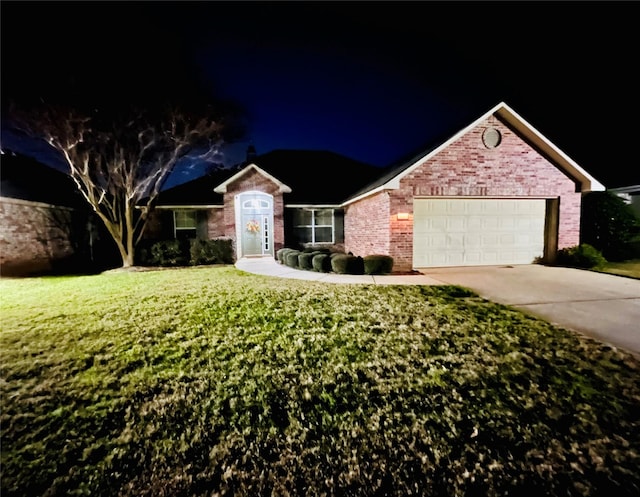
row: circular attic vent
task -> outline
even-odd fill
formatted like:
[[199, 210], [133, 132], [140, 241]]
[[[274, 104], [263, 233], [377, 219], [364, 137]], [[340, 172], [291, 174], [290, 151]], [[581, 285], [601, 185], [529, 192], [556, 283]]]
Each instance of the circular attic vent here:
[[486, 129], [483, 133], [482, 138], [483, 144], [484, 142], [485, 147], [490, 149], [495, 148], [500, 144], [501, 140], [501, 133], [496, 129], [491, 127]]

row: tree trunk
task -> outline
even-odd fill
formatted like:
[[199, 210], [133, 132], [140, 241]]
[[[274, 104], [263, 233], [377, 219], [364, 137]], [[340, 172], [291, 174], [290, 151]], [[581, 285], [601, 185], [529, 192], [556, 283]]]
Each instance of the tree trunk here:
[[131, 225], [132, 223], [127, 218], [127, 244], [124, 250], [125, 254], [123, 254], [122, 261], [123, 267], [129, 267], [133, 266], [133, 261], [135, 253], [135, 245], [133, 242], [133, 230]]
[[134, 264], [134, 255], [133, 251], [123, 255], [123, 266], [121, 266], [125, 268], [132, 267]]
[[133, 266], [133, 254], [131, 251], [127, 251], [127, 249], [123, 243], [116, 239], [116, 244], [118, 248], [120, 256], [122, 260], [122, 266], [120, 267], [127, 268]]

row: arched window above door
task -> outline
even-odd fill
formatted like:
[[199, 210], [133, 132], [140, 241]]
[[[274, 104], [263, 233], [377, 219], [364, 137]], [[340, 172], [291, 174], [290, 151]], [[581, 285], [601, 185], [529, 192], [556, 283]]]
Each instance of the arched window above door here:
[[242, 206], [243, 209], [269, 209], [270, 205], [268, 201], [264, 199], [251, 198], [243, 201]]

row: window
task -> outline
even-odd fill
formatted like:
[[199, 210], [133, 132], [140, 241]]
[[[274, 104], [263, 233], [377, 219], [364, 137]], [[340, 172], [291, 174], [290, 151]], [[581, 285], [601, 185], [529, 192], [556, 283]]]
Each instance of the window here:
[[268, 209], [270, 206], [268, 201], [261, 199], [253, 198], [244, 201], [242, 205], [243, 209], [257, 209], [255, 210], [264, 209]]
[[263, 218], [263, 233], [264, 251], [269, 251], [270, 249], [269, 228], [269, 220], [267, 216], [262, 216]]
[[317, 243], [334, 243], [334, 213], [333, 209], [300, 209], [295, 211], [294, 216], [294, 231], [299, 242], [316, 244]]
[[195, 210], [174, 210], [174, 223], [175, 231], [174, 235], [176, 239], [191, 239], [197, 237], [197, 214]]

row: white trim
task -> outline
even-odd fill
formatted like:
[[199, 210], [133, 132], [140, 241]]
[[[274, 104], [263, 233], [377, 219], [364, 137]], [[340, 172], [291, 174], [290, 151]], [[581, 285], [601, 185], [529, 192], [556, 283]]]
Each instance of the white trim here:
[[595, 191], [604, 191], [605, 187], [547, 139], [541, 133], [503, 102], [493, 108], [464, 128], [430, 152], [418, 159], [410, 166], [406, 168], [384, 184], [345, 202], [341, 206], [345, 206], [387, 189], [398, 189], [400, 180], [409, 174], [446, 148], [452, 143], [493, 115], [496, 114], [524, 136], [531, 141], [552, 159], [557, 166], [566, 174], [580, 182], [582, 192]]
[[[245, 256], [242, 242], [243, 238], [242, 215], [243, 209], [241, 203], [242, 197], [249, 195], [257, 195], [267, 197], [271, 204], [269, 208], [259, 209], [259, 210], [266, 211], [257, 215], [261, 216], [266, 216], [271, 229], [270, 238], [270, 244], [271, 248], [268, 250], [268, 254], [261, 254], [262, 256], [269, 255], [275, 255], [274, 244], [275, 233], [274, 210], [274, 195], [261, 191], [255, 190], [249, 190], [238, 193], [234, 197], [234, 216], [236, 239], [236, 260]], [[262, 234], [263, 239], [261, 243], [262, 251], [265, 252], [264, 234]]]
[[337, 209], [341, 208], [340, 204], [288, 204], [283, 207], [288, 208], [299, 208], [320, 209]]
[[622, 193], [635, 194], [640, 193], [640, 185], [634, 185], [630, 186], [614, 188], [609, 189], [609, 191], [616, 193]]
[[162, 210], [189, 209], [194, 210], [215, 209], [221, 209], [225, 207], [221, 205], [193, 205], [164, 205], [155, 207], [156, 210]]
[[[177, 239], [179, 237], [177, 235], [179, 231], [189, 231], [194, 230], [197, 238], [198, 231], [198, 227], [197, 210], [193, 209], [178, 209], [172, 211], [173, 217], [174, 235], [174, 239]], [[186, 227], [178, 227], [177, 217], [178, 211], [184, 211], [180, 213], [189, 212], [194, 214], [194, 225]]]
[[533, 195], [529, 196], [523, 195], [512, 196], [502, 195], [485, 196], [479, 195], [468, 196], [462, 195], [447, 195], [443, 196], [435, 195], [415, 195], [412, 199], [446, 199], [450, 200], [455, 199], [460, 199], [462, 200], [471, 199], [516, 200], [525, 200], [529, 199], [534, 200], [545, 200], [558, 198], [558, 196], [551, 196]]
[[[294, 231], [299, 228], [311, 228], [311, 241], [305, 242], [303, 243], [311, 243], [312, 245], [324, 243], [327, 244], [335, 244], [335, 208], [300, 208], [311, 213], [311, 224], [293, 224]], [[316, 224], [315, 218], [318, 211], [331, 211], [331, 225], [321, 224]], [[318, 228], [331, 228], [331, 240], [326, 242], [320, 242], [316, 241], [316, 232]]]
[[366, 192], [358, 196], [348, 200], [341, 204], [341, 207], [344, 207], [352, 203], [354, 203], [362, 199], [373, 195], [379, 193], [383, 192], [390, 189], [398, 189], [400, 186], [388, 186], [392, 183], [398, 183], [391, 180], [391, 181], [373, 189]]
[[10, 197], [0, 196], [0, 203], [8, 203], [12, 204], [23, 205], [33, 207], [62, 209], [64, 210], [73, 211], [77, 209], [77, 208], [67, 206], [52, 204], [36, 201], [21, 199], [14, 198]]
[[553, 144], [529, 123], [503, 102], [502, 102], [492, 109], [481, 119], [485, 119], [495, 112], [521, 132], [549, 155], [572, 176], [575, 176], [581, 183], [582, 192], [597, 191], [605, 191], [605, 186], [596, 179]]
[[277, 185], [279, 189], [278, 191], [282, 193], [291, 193], [291, 188], [281, 182], [273, 176], [268, 173], [254, 164], [250, 164], [244, 168], [233, 176], [214, 188], [214, 192], [223, 194], [227, 192], [227, 188], [229, 184], [235, 181], [253, 169], [257, 172], [273, 182]]

